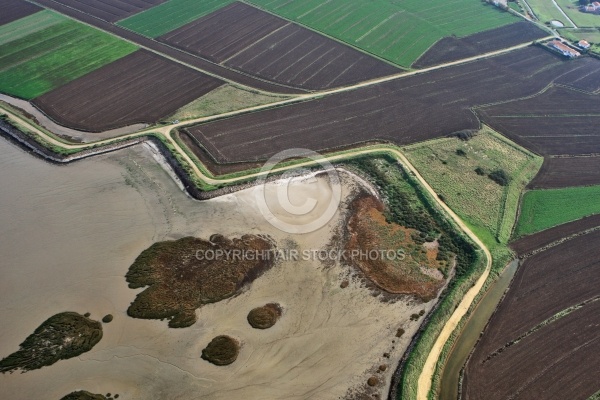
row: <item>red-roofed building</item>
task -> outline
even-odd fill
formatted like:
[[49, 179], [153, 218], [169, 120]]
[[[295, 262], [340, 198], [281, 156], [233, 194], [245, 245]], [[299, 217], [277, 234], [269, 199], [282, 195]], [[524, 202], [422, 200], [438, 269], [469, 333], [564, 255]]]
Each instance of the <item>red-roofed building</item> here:
[[586, 50], [590, 48], [591, 47], [590, 43], [584, 40], [580, 40], [577, 44], [579, 48]]
[[575, 58], [580, 56], [581, 54], [579, 52], [572, 48], [568, 46], [559, 40], [554, 40], [549, 43], [548, 42], [548, 46], [558, 51], [565, 56], [569, 58]]

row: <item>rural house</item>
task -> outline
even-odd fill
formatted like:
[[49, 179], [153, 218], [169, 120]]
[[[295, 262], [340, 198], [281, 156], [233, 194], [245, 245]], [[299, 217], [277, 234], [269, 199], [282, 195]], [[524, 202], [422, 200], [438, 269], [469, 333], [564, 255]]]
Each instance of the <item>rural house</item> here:
[[550, 47], [556, 50], [565, 56], [569, 58], [575, 58], [580, 56], [581, 54], [579, 52], [568, 46], [559, 40], [553, 40], [547, 45]]
[[589, 13], [593, 13], [600, 14], [600, 2], [596, 1], [588, 5], [584, 6], [581, 7], [581, 11]]
[[577, 44], [580, 49], [586, 50], [590, 48], [591, 47], [590, 43], [584, 40], [580, 40]]

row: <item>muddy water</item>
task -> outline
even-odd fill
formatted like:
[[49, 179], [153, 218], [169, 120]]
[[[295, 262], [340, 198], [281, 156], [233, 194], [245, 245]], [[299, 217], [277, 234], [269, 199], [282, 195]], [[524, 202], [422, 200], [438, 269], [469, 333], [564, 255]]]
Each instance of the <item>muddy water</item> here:
[[[348, 287], [341, 290], [340, 283], [350, 275], [347, 266], [325, 265], [315, 260], [281, 261], [238, 296], [197, 310], [198, 322], [186, 329], [169, 329], [165, 321], [131, 319], [125, 312], [139, 290], [128, 289], [124, 276], [136, 256], [154, 242], [191, 235], [208, 239], [215, 232], [231, 237], [250, 233], [271, 235], [279, 244], [292, 242], [301, 249], [319, 249], [326, 246], [343, 221], [344, 205], [328, 225], [314, 232], [301, 235], [288, 234], [270, 226], [258, 212], [253, 189], [200, 203], [189, 198], [157, 163], [148, 147], [138, 146], [64, 166], [51, 165], [29, 155], [0, 138], [0, 358], [15, 352], [25, 337], [50, 316], [62, 311], [90, 312], [96, 320], [109, 313], [116, 318], [104, 326], [104, 338], [88, 353], [32, 372], [0, 375], [0, 398], [4, 400], [23, 399], [57, 399], [74, 390], [83, 389], [96, 393], [118, 393], [122, 399], [222, 399], [245, 398], [282, 399], [323, 399], [343, 397], [350, 387], [361, 387], [380, 364], [395, 366], [420, 322], [410, 321], [410, 314], [433, 307], [433, 302], [422, 304], [406, 301], [382, 302], [352, 278]], [[201, 350], [219, 333], [237, 337], [243, 344], [237, 361], [227, 367], [216, 367], [200, 359]], [[252, 329], [245, 320], [249, 310], [269, 302], [280, 302], [285, 312], [275, 327], [264, 331]], [[394, 367], [379, 375], [378, 392], [386, 394]], [[314, 189], [294, 188], [290, 191], [299, 197], [291, 203], [301, 205], [303, 196], [315, 197]], [[394, 336], [400, 325], [407, 332], [400, 340]], [[352, 187], [351, 180], [343, 185], [347, 197]]]
[[492, 286], [488, 290], [469, 320], [465, 326], [450, 355], [442, 374], [440, 393], [440, 400], [456, 400], [458, 393], [458, 381], [461, 370], [480, 335], [510, 283], [518, 267], [518, 261], [512, 261]]

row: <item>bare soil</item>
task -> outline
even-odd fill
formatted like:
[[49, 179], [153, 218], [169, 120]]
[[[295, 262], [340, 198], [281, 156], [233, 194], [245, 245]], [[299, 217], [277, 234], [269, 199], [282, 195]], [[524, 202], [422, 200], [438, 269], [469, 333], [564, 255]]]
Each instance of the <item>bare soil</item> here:
[[462, 389], [462, 399], [551, 399], [587, 399], [598, 390], [597, 377], [600, 373], [600, 334], [597, 329], [600, 319], [600, 261], [597, 248], [600, 243], [600, 231], [596, 231], [552, 247], [525, 260], [517, 272], [510, 288], [490, 321], [467, 364]]
[[210, 60], [267, 80], [291, 86], [314, 90], [343, 86], [400, 72], [398, 68], [339, 42], [244, 3], [236, 2], [160, 37], [159, 40]]
[[164, 2], [168, 0], [57, 0], [57, 2], [76, 9], [93, 16], [109, 22], [115, 22], [133, 15]]
[[23, 0], [3, 0], [1, 5], [2, 11], [0, 14], [0, 25], [3, 25], [32, 14], [42, 10], [42, 8], [36, 5]]
[[140, 123], [153, 123], [172, 113], [184, 105], [222, 85], [223, 81], [209, 76], [145, 50], [139, 50], [39, 97], [32, 102], [51, 118], [62, 125], [79, 130], [98, 132]]
[[491, 52], [548, 36], [548, 33], [540, 29], [530, 22], [525, 21], [521, 21], [512, 24], [470, 35], [465, 37], [459, 38], [453, 36], [441, 39], [419, 58], [411, 67], [422, 68], [440, 64]]
[[[432, 71], [333, 95], [320, 99], [207, 123], [187, 129], [219, 163], [250, 162], [265, 159], [279, 151], [295, 147], [305, 147], [322, 151], [376, 140], [403, 145], [443, 136], [467, 129], [480, 129], [481, 123], [471, 109], [480, 105], [508, 101], [537, 94], [565, 74], [592, 67], [600, 68], [600, 60], [585, 59], [566, 61], [541, 48], [532, 46], [494, 57]], [[600, 146], [594, 122], [599, 117], [573, 118], [553, 118], [549, 113], [547, 117], [534, 118], [536, 126], [546, 126], [550, 131], [544, 140], [540, 129], [540, 141], [551, 141], [558, 146], [557, 151], [588, 152]], [[566, 95], [550, 109], [560, 108], [560, 114], [578, 114], [582, 105], [586, 110], [598, 103], [596, 97], [568, 89], [562, 89]], [[518, 119], [510, 132], [499, 128], [500, 133], [510, 134], [518, 142], [532, 148], [527, 134], [532, 120]]]
[[600, 184], [600, 155], [586, 157], [549, 157], [545, 158], [543, 165], [536, 177], [531, 181], [528, 187], [532, 189], [541, 189], [560, 188], [576, 186], [583, 186], [596, 185]]

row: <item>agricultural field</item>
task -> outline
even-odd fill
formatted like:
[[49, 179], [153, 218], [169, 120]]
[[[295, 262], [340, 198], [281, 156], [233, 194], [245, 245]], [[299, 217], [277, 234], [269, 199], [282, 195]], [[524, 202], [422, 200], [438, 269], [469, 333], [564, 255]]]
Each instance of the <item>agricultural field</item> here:
[[284, 96], [269, 95], [242, 89], [228, 84], [226, 84], [214, 90], [186, 105], [179, 109], [167, 118], [168, 121], [178, 120], [182, 121], [202, 117], [225, 113], [238, 110], [262, 105], [284, 100], [290, 97]]
[[118, 22], [119, 25], [145, 36], [154, 38], [176, 29], [192, 21], [216, 10], [233, 2], [233, 0], [206, 0], [202, 1], [194, 0], [170, 0], [164, 3], [137, 14]]
[[132, 54], [99, 69], [35, 99], [33, 103], [54, 120], [67, 127], [87, 131], [97, 132], [138, 123], [154, 123], [186, 104], [206, 94], [224, 83], [221, 81], [145, 50], [140, 50]]
[[515, 233], [515, 237], [519, 237], [527, 235], [587, 216], [600, 213], [600, 186], [586, 186], [584, 187], [578, 187], [558, 189], [554, 189], [534, 190], [526, 192], [523, 197], [519, 218]]
[[0, 28], [0, 92], [26, 99], [32, 99], [135, 51], [137, 47], [129, 43], [85, 25], [46, 11], [40, 12]]
[[582, 39], [588, 41], [589, 43], [600, 44], [600, 28], [584, 28], [580, 29], [569, 29], [561, 30], [561, 35], [566, 38], [572, 41], [577, 41]]
[[490, 30], [459, 38], [453, 36], [443, 38], [425, 52], [411, 67], [422, 68], [453, 61], [491, 52], [542, 38], [550, 35], [530, 22], [524, 21], [514, 23]]
[[36, 0], [36, 3], [40, 4], [48, 9], [53, 10], [122, 38], [135, 44], [160, 53], [196, 68], [214, 75], [230, 80], [239, 84], [249, 86], [256, 89], [274, 93], [289, 94], [307, 93], [304, 90], [287, 87], [253, 77], [208, 61], [157, 41], [120, 26], [97, 18], [90, 15], [51, 0]]
[[593, 14], [581, 12], [579, 9], [579, 4], [577, 0], [555, 0], [562, 9], [573, 21], [579, 28], [586, 27], [600, 27], [600, 15]]
[[600, 231], [596, 231], [572, 239], [527, 258], [517, 271], [512, 284], [490, 321], [467, 364], [462, 387], [462, 400], [489, 400], [513, 398], [526, 399], [564, 399], [585, 400], [598, 391], [597, 377], [600, 373], [600, 334], [597, 329], [600, 322], [600, 256], [597, 251], [600, 241]]
[[[493, 247], [497, 242], [506, 243], [510, 237], [513, 225], [515, 220], [521, 192], [537, 172], [541, 165], [543, 159], [525, 150], [489, 129], [485, 128], [469, 139], [462, 140], [456, 137], [438, 139], [409, 146], [404, 148], [407, 158], [450, 207], [465, 221], [471, 226], [478, 235]], [[509, 183], [503, 186], [488, 176], [495, 171], [505, 171]]]
[[551, 189], [578, 186], [600, 185], [600, 157], [596, 156], [588, 157], [550, 157], [545, 159], [542, 168], [538, 174], [530, 184], [528, 188], [535, 189]]
[[574, 68], [571, 72], [560, 77], [556, 81], [557, 84], [565, 85], [575, 89], [593, 94], [600, 94], [600, 63], [594, 58], [589, 57], [581, 59], [578, 68]]
[[505, 133], [508, 137], [523, 146], [542, 154], [581, 154], [600, 153], [600, 131], [596, 128], [600, 123], [600, 111], [598, 107], [600, 96], [588, 94], [561, 87], [552, 87], [541, 94], [530, 98], [484, 107], [477, 110], [483, 121], [499, 132]]
[[400, 72], [398, 68], [329, 38], [243, 3], [236, 2], [158, 38], [161, 41], [186, 51], [264, 79], [282, 84], [314, 90], [346, 85]]
[[[566, 61], [539, 47], [532, 46], [494, 57], [436, 70], [322, 98], [297, 104], [235, 117], [191, 127], [187, 130], [220, 162], [254, 161], [265, 159], [279, 151], [293, 147], [309, 147], [316, 150], [324, 150], [375, 141], [383, 141], [404, 145], [444, 136], [467, 129], [480, 129], [480, 122], [470, 108], [482, 104], [506, 101], [539, 93], [559, 76], [588, 64], [584, 59]], [[578, 103], [562, 102], [567, 112], [577, 112]], [[600, 60], [591, 60], [599, 66]], [[545, 122], [541, 117], [537, 123]]]
[[23, 0], [2, 0], [2, 13], [0, 13], [0, 26], [17, 20], [40, 11], [43, 9], [38, 6]]
[[55, 0], [60, 3], [109, 22], [115, 22], [165, 2], [166, 0]]
[[594, 229], [600, 229], [600, 214], [597, 214], [567, 223], [521, 238], [510, 243], [510, 247], [518, 254], [522, 256], [539, 249], [543, 248], [564, 238], [570, 237]]
[[562, 23], [566, 27], [572, 28], [573, 26], [564, 16], [560, 11], [559, 8], [554, 5], [552, 1], [542, 0], [527, 0], [527, 2], [534, 12], [535, 16], [542, 22], [547, 23], [551, 21], [556, 20]]
[[453, 35], [460, 37], [495, 28], [518, 21], [517, 17], [479, 1], [465, 0], [457, 0], [433, 3], [416, 0], [407, 0], [400, 2], [389, 0], [375, 0], [367, 2], [340, 0], [323, 1], [319, 0], [252, 0], [251, 3], [277, 14], [328, 35], [404, 67], [408, 67], [430, 47], [440, 39]]

